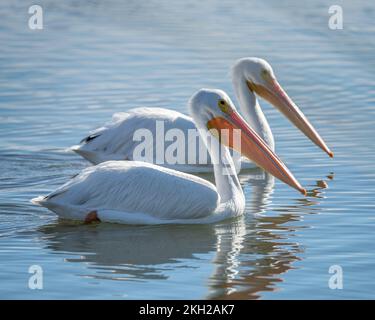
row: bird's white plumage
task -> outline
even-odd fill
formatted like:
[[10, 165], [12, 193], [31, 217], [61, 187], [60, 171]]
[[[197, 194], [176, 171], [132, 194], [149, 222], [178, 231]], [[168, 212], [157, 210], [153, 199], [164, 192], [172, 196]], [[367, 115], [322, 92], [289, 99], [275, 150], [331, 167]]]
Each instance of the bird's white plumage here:
[[[244, 197], [228, 148], [224, 148], [224, 152], [219, 155], [212, 155], [215, 159], [215, 180], [218, 188], [211, 183], [196, 176], [144, 162], [132, 161], [108, 161], [86, 169], [46, 197], [38, 197], [32, 200], [33, 203], [46, 207], [56, 213], [62, 218], [79, 220], [83, 221], [90, 212], [95, 211], [99, 219], [104, 222], [115, 222], [131, 224], [192, 223], [211, 223], [242, 214], [245, 206]], [[217, 106], [219, 99], [223, 98], [233, 105], [228, 96], [220, 90], [201, 89], [193, 98], [190, 103], [195, 122], [200, 125], [200, 130], [207, 130], [205, 126], [207, 114], [221, 113]]]
[[[140, 160], [134, 158], [134, 150], [141, 143], [134, 140], [136, 130], [143, 129], [148, 130], [153, 138], [148, 145], [146, 140], [141, 142], [146, 149], [152, 150], [152, 159], [146, 162], [156, 163], [162, 166], [172, 168], [179, 171], [195, 173], [211, 172], [213, 171], [211, 159], [205, 148], [201, 137], [189, 134], [189, 130], [197, 130], [192, 118], [186, 115], [176, 111], [162, 108], [137, 108], [125, 112], [113, 114], [112, 121], [97, 129], [91, 132], [87, 139], [85, 137], [80, 145], [72, 147], [72, 150], [79, 154], [94, 164], [112, 160]], [[158, 139], [165, 138], [158, 135], [156, 128], [158, 120], [163, 126], [163, 132], [165, 133], [172, 129], [177, 129], [182, 131], [185, 138], [185, 143], [181, 146], [184, 150], [185, 157], [181, 163], [168, 163], [168, 161], [157, 162], [157, 152], [156, 154]], [[240, 157], [237, 155], [233, 161], [237, 161], [236, 166], [239, 166], [241, 160], [241, 168], [245, 169], [255, 167], [252, 163], [247, 160]], [[195, 164], [189, 163], [189, 145], [194, 146]], [[206, 151], [207, 163], [199, 163], [199, 153], [203, 151], [199, 146], [203, 146], [204, 153]], [[171, 145], [172, 141], [164, 141], [164, 151]]]
[[84, 139], [81, 145], [72, 149], [84, 157], [88, 160], [95, 164], [105, 161], [112, 160], [133, 160], [133, 152], [137, 142], [133, 140], [134, 132], [138, 129], [146, 129], [151, 131], [155, 138], [156, 126], [157, 121], [163, 121], [166, 130], [176, 127], [187, 130], [195, 127], [191, 118], [180, 113], [174, 111], [161, 108], [136, 108], [127, 112], [117, 113], [113, 115], [112, 121], [97, 129], [91, 132], [88, 138]]
[[[103, 221], [110, 221], [111, 216], [126, 214], [130, 214], [140, 223], [147, 223], [154, 221], [201, 219], [214, 212], [221, 201], [214, 184], [195, 176], [143, 162], [131, 161], [109, 161], [86, 169], [68, 182], [44, 198], [37, 198], [36, 202], [58, 213], [61, 218], [75, 218], [83, 221], [89, 211], [97, 211], [99, 218]], [[125, 215], [120, 222], [125, 222]]]

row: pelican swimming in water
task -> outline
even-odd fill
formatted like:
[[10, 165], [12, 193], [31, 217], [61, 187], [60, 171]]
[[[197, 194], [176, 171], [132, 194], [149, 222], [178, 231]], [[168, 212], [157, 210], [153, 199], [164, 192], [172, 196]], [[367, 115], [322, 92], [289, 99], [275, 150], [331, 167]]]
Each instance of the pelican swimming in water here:
[[[279, 110], [298, 128], [311, 140], [333, 158], [333, 154], [323, 140], [297, 106], [284, 91], [278, 82], [271, 67], [265, 60], [257, 58], [244, 58], [237, 61], [232, 68], [232, 83], [244, 118], [273, 151], [275, 150], [274, 139], [270, 127], [259, 105], [256, 94], [268, 101]], [[134, 141], [134, 134], [137, 129], [147, 129], [151, 132], [153, 137], [157, 137], [156, 124], [158, 120], [163, 122], [164, 131], [179, 128], [184, 134], [185, 139], [182, 147], [188, 149], [188, 145], [199, 146], [201, 141], [196, 145], [196, 136], [190, 137], [187, 131], [196, 129], [193, 119], [186, 115], [172, 110], [160, 108], [136, 108], [127, 112], [114, 114], [112, 122], [94, 131], [88, 136], [82, 140], [80, 145], [72, 147], [74, 151], [95, 164], [110, 160], [140, 160], [133, 157], [134, 151], [140, 141]], [[181, 171], [194, 173], [203, 172], [209, 172], [213, 170], [211, 159], [207, 157], [208, 162], [200, 163], [199, 159], [200, 151], [197, 146], [194, 150], [193, 161], [191, 161], [191, 154], [185, 157], [183, 163], [169, 163], [165, 161], [157, 161], [156, 151], [156, 139], [147, 148], [154, 151], [151, 157], [144, 161], [155, 163]], [[253, 163], [244, 158], [234, 157], [234, 161], [238, 161], [236, 168], [240, 164], [242, 168], [254, 167]], [[164, 143], [163, 152], [168, 148], [168, 143]]]
[[[245, 199], [228, 147], [234, 147], [233, 140], [223, 138], [223, 128], [232, 137], [235, 131], [241, 133], [240, 146], [236, 149], [266, 171], [306, 195], [306, 192], [283, 163], [259, 136], [243, 119], [238, 113], [229, 97], [222, 90], [200, 89], [189, 101], [190, 112], [202, 138], [209, 151], [214, 164], [215, 185], [197, 176], [144, 162], [132, 161], [108, 161], [86, 169], [59, 188], [45, 197], [41, 196], [32, 200], [33, 203], [43, 206], [55, 212], [60, 218], [79, 220], [89, 222], [97, 220], [101, 221], [131, 224], [202, 223], [212, 223], [243, 214], [245, 207]], [[209, 140], [224, 144], [219, 152], [214, 152]]]

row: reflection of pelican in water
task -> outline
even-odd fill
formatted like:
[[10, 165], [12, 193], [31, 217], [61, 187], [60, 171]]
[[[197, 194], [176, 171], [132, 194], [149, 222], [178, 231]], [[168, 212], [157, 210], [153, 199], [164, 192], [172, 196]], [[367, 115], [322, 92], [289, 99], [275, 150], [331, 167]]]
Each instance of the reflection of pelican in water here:
[[56, 223], [39, 228], [48, 241], [47, 247], [55, 251], [78, 254], [78, 258], [70, 258], [65, 260], [71, 262], [84, 262], [96, 267], [101, 270], [100, 274], [92, 277], [103, 277], [108, 270], [108, 277], [119, 280], [132, 279], [136, 280], [166, 278], [163, 274], [163, 264], [175, 263], [181, 259], [194, 259], [197, 254], [212, 252], [216, 237], [214, 229], [208, 225], [178, 226], [159, 225], [155, 226], [132, 226], [105, 224], [90, 225], [79, 225]]
[[[275, 291], [277, 283], [282, 281], [281, 275], [293, 268], [292, 263], [301, 259], [298, 255], [302, 250], [297, 242], [289, 241], [296, 229], [307, 227], [287, 225], [293, 221], [299, 221], [303, 219], [303, 215], [316, 213], [318, 201], [306, 198], [292, 206], [276, 208], [277, 216], [262, 215], [272, 192], [272, 188], [274, 184], [274, 178], [267, 174], [264, 179], [252, 185], [259, 190], [263, 190], [263, 197], [256, 197], [260, 192], [253, 192], [254, 196], [252, 200], [251, 211], [258, 214], [252, 219], [243, 218], [234, 222], [231, 226], [223, 225], [219, 226], [218, 234], [223, 234], [222, 238], [218, 237], [217, 253], [214, 262], [217, 267], [210, 280], [211, 288], [209, 295], [209, 299], [256, 299], [260, 297], [262, 292]], [[318, 180], [309, 193], [313, 197], [318, 199], [323, 198], [321, 190], [328, 186], [324, 181]]]
[[[214, 254], [213, 262], [214, 272], [209, 277], [207, 298], [231, 298], [246, 299], [259, 297], [261, 292], [273, 290], [281, 279], [280, 275], [292, 268], [293, 262], [299, 259], [298, 255], [301, 250], [297, 243], [284, 240], [292, 235], [296, 227], [287, 225], [290, 221], [301, 220], [301, 214], [314, 212], [311, 200], [295, 203], [294, 213], [282, 213], [272, 217], [267, 217], [262, 214], [266, 211], [274, 182], [273, 178], [268, 175], [262, 178], [262, 171], [258, 169], [241, 176], [241, 180], [245, 187], [245, 193], [249, 193], [252, 188], [252, 198], [246, 204], [248, 215], [227, 223], [212, 225], [192, 225], [130, 226], [106, 224], [90, 225], [65, 224], [59, 223], [39, 228], [49, 249], [70, 256], [66, 261], [80, 263], [88, 263], [89, 275], [84, 275], [98, 279], [127, 280], [167, 280], [174, 269], [185, 268], [191, 270], [194, 259], [198, 264], [200, 258]], [[184, 281], [188, 281], [195, 274], [188, 272]], [[76, 254], [78, 258], [71, 258], [72, 254]], [[171, 296], [175, 297], [171, 288]], [[257, 213], [255, 219], [252, 213]], [[130, 299], [132, 293], [128, 291]], [[154, 296], [145, 296], [146, 299]]]

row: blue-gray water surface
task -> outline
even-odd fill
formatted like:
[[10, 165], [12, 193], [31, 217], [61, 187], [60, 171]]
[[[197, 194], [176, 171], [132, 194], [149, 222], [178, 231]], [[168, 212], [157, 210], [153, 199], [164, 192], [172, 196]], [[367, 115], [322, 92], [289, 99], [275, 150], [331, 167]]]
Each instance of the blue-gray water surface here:
[[[375, 298], [375, 200], [375, 152], [372, 144], [375, 138], [375, 3], [367, 1], [333, 1], [343, 7], [343, 30], [333, 30], [328, 27], [328, 1], [180, 1], [38, 1], [44, 10], [44, 29], [31, 31], [28, 26], [30, 1], [0, 1], [0, 299], [47, 299], [170, 299], [319, 299]], [[230, 64], [244, 56], [259, 56], [271, 62], [279, 81], [322, 135], [336, 155], [332, 160], [315, 146], [265, 101], [260, 101], [275, 136], [277, 152], [309, 191], [307, 198], [280, 182], [274, 182], [257, 169], [240, 175], [247, 201], [245, 216], [215, 225], [186, 226], [133, 226], [102, 224], [86, 225], [59, 221], [54, 213], [30, 203], [30, 198], [50, 192], [90, 164], [68, 149], [88, 132], [109, 120], [113, 113], [140, 106], [160, 106], [186, 112], [186, 102], [193, 92], [204, 86], [224, 89], [235, 101], [229, 75]], [[29, 271], [32, 264], [43, 268], [43, 289], [29, 289]], [[343, 289], [333, 289], [329, 271], [331, 265], [342, 270]]]

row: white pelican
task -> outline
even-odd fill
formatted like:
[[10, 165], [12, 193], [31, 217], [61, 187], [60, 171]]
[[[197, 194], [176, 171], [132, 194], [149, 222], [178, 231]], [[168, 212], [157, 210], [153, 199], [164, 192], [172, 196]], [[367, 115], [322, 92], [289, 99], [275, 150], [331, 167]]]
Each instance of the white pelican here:
[[229, 146], [234, 146], [230, 139], [222, 139], [222, 129], [226, 129], [232, 135], [237, 128], [241, 133], [241, 146], [237, 150], [268, 172], [306, 195], [305, 191], [283, 163], [258, 135], [254, 130], [250, 128], [236, 110], [229, 97], [221, 90], [200, 89], [189, 101], [190, 111], [202, 137], [208, 148], [213, 160], [216, 186], [209, 182], [196, 176], [145, 162], [131, 161], [110, 161], [84, 169], [81, 173], [59, 188], [45, 197], [41, 196], [32, 200], [33, 203], [46, 207], [64, 218], [90, 222], [94, 220], [131, 224], [200, 223], [211, 223], [243, 214], [245, 206], [245, 199], [228, 149], [223, 145], [221, 152], [212, 152], [212, 144], [208, 144], [207, 139], [217, 141], [212, 136], [212, 130], [216, 130], [221, 142]]
[[[244, 58], [237, 61], [232, 68], [232, 83], [244, 118], [274, 152], [274, 139], [269, 125], [261, 109], [255, 94], [257, 94], [268, 101], [277, 108], [298, 128], [317, 145], [333, 158], [333, 154], [329, 149], [326, 144], [300, 110], [284, 91], [278, 82], [271, 67], [265, 60], [257, 58]], [[124, 113], [114, 114], [112, 121], [104, 126], [94, 131], [88, 136], [82, 140], [80, 145], [72, 147], [74, 151], [95, 164], [110, 160], [138, 160], [133, 158], [133, 152], [139, 143], [133, 139], [135, 131], [140, 128], [149, 129], [153, 137], [157, 137], [156, 120], [163, 121], [165, 131], [176, 128], [184, 131], [185, 140], [183, 144], [187, 151], [187, 145], [195, 145], [195, 138], [189, 138], [188, 130], [196, 128], [193, 119], [181, 113], [172, 110], [160, 108], [137, 108]], [[148, 148], [153, 150], [152, 156], [146, 161], [186, 172], [209, 172], [213, 170], [209, 156], [207, 163], [199, 164], [199, 151], [197, 147], [193, 156], [196, 160], [188, 162], [187, 155], [182, 163], [169, 163], [162, 161], [157, 161], [155, 152], [157, 148], [155, 139]], [[241, 168], [253, 167], [254, 164], [242, 158]], [[164, 143], [163, 152], [167, 149], [169, 143]], [[239, 156], [233, 160], [241, 160]]]

